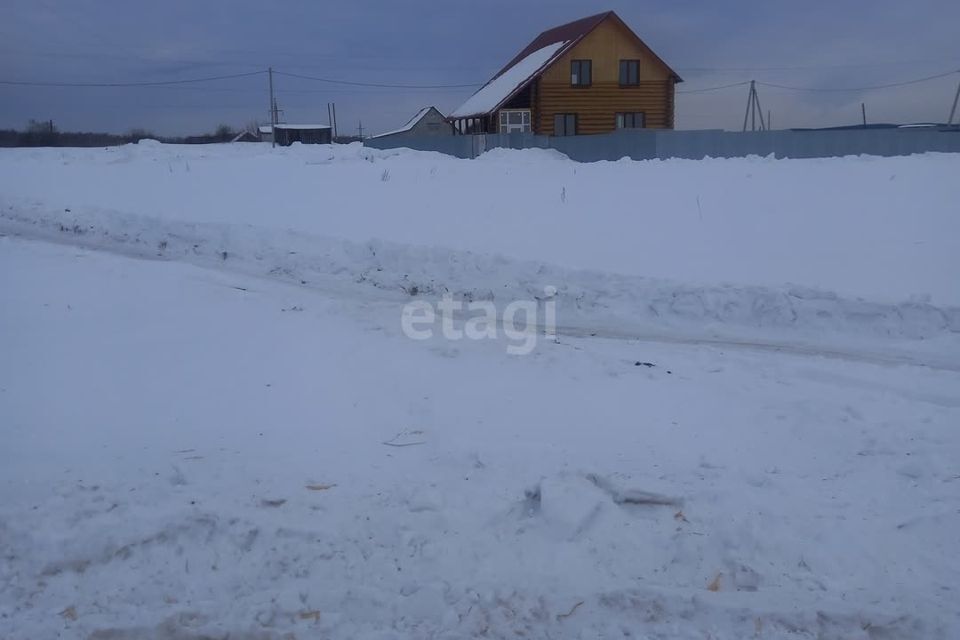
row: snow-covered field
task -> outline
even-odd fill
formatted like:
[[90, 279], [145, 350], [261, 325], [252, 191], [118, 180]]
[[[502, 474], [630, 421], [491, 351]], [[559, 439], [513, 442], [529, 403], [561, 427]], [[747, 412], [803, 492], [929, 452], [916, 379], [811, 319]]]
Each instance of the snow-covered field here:
[[[5, 150], [0, 153], [0, 638], [269, 638], [948, 638], [960, 636], [956, 578], [960, 573], [960, 185], [956, 155], [783, 161], [761, 159], [578, 164], [540, 152], [494, 152], [474, 161], [357, 147], [169, 146], [143, 144], [105, 150]], [[401, 331], [401, 308], [411, 300], [435, 300], [444, 293], [497, 304], [540, 296], [547, 285], [557, 286], [559, 341], [541, 338], [527, 357], [507, 354], [508, 340], [411, 340]]]
[[456, 161], [438, 154], [366, 149], [360, 146], [303, 146], [277, 150], [261, 144], [183, 146], [144, 143], [106, 149], [7, 149], [0, 154], [0, 209], [38, 202], [60, 212], [69, 208], [82, 223], [91, 212], [106, 210], [166, 220], [269, 227], [366, 243], [374, 238], [403, 245], [432, 246], [585, 270], [667, 279], [687, 284], [794, 285], [894, 303], [929, 294], [937, 305], [960, 305], [956, 257], [960, 250], [957, 216], [960, 187], [955, 153], [893, 158], [870, 157], [783, 161], [755, 158], [732, 160], [574, 163], [555, 152], [494, 150], [473, 161]]

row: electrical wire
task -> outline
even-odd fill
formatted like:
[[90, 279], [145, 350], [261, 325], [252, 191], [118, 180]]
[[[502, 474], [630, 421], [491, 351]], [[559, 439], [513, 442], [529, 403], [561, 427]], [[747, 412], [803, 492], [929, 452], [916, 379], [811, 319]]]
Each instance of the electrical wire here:
[[892, 66], [903, 66], [938, 63], [954, 63], [960, 61], [960, 57], [947, 57], [949, 58], [929, 59], [901, 60], [880, 62], [822, 65], [777, 66], [759, 67], [704, 67], [692, 66], [686, 67], [682, 66], [674, 67], [678, 72], [705, 73], [744, 73], [790, 71], [809, 71], [870, 68], [888, 68]]
[[119, 87], [132, 87], [163, 86], [206, 82], [254, 76], [267, 73], [267, 69], [253, 72], [180, 80], [135, 82], [98, 83], [94, 82], [47, 82], [0, 80], [0, 84], [4, 85], [50, 87], [94, 87], [98, 88]]
[[740, 81], [742, 82], [704, 88], [688, 90], [679, 90], [675, 92], [678, 94], [687, 94], [702, 93], [748, 85], [751, 81]]
[[[53, 82], [0, 80], [0, 85], [43, 87], [68, 87], [79, 88], [88, 87], [99, 88], [152, 87], [191, 84], [257, 76], [267, 74], [269, 70], [260, 70], [252, 72], [178, 80], [133, 82]], [[431, 90], [448, 89], [465, 89], [479, 87], [483, 83], [418, 85], [358, 82], [326, 78], [280, 71], [273, 71], [275, 75], [339, 85], [375, 88], [402, 89], [427, 89]], [[760, 81], [756, 81], [757, 85], [784, 90], [818, 92], [858, 92], [900, 87], [929, 81], [960, 73], [959, 69], [920, 78], [894, 83], [857, 87], [800, 87]], [[750, 81], [739, 82], [690, 90], [677, 90], [677, 94], [689, 94], [704, 93], [748, 85]]]
[[274, 71], [274, 74], [284, 76], [327, 83], [354, 86], [384, 88], [409, 89], [437, 89], [470, 88], [482, 86], [483, 83], [457, 84], [421, 85], [388, 84], [384, 83], [369, 83], [339, 80], [286, 72], [278, 71]]
[[787, 90], [798, 91], [823, 92], [854, 92], [876, 90], [911, 85], [929, 81], [949, 76], [960, 72], [960, 69], [950, 71], [930, 76], [901, 82], [879, 85], [850, 88], [836, 88], [802, 87], [788, 86], [772, 83], [757, 81], [757, 85]]

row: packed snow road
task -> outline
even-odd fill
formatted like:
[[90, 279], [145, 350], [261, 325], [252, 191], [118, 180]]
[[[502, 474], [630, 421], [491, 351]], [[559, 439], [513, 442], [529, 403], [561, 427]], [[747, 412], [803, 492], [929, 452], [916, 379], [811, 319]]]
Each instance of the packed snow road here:
[[400, 302], [362, 294], [336, 295], [261, 277], [5, 237], [0, 238], [0, 410], [0, 627], [5, 638], [391, 638], [395, 637], [944, 638], [960, 634], [955, 598], [960, 522], [960, 373], [919, 366], [895, 366], [712, 346], [564, 337], [540, 343], [529, 357], [508, 356], [502, 341], [409, 340], [400, 330]]

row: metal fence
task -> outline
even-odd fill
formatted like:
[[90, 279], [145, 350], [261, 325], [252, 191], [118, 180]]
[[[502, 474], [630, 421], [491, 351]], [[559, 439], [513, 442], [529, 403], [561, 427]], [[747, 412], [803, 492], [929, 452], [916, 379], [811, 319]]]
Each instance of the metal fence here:
[[897, 156], [928, 152], [960, 152], [960, 128], [906, 128], [902, 129], [793, 130], [753, 132], [646, 130], [624, 130], [606, 134], [584, 136], [552, 137], [520, 133], [453, 136], [412, 136], [365, 140], [364, 144], [377, 149], [404, 148], [425, 151], [435, 151], [462, 158], [473, 158], [486, 151], [497, 148], [553, 148], [578, 161], [617, 160], [626, 157], [637, 160], [674, 158], [697, 159], [708, 157], [728, 158], [755, 155], [782, 158], [815, 158], [857, 155]]

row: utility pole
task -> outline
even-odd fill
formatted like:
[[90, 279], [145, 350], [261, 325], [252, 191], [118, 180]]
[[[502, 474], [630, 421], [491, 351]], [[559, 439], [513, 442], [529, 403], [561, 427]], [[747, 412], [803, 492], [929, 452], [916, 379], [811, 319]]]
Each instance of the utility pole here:
[[862, 113], [862, 117], [863, 127], [865, 128], [867, 127], [867, 123], [865, 109], [865, 103], [863, 102], [861, 103]]
[[277, 122], [276, 103], [274, 94], [273, 77], [273, 71], [272, 66], [268, 68], [269, 81], [270, 103], [271, 133], [272, 148], [275, 148], [276, 144], [276, 126]]
[[756, 88], [756, 84], [755, 80], [751, 80], [747, 106], [744, 119], [743, 129], [744, 133], [747, 129], [747, 122], [750, 121], [751, 125], [751, 131], [757, 131], [756, 124], [757, 117], [759, 114], [760, 126], [760, 131], [768, 129], [764, 120], [763, 111], [760, 104]]
[[328, 113], [328, 123], [331, 128], [331, 132], [332, 140], [337, 137], [337, 131], [336, 114], [335, 103], [331, 102], [327, 103]]
[[748, 119], [752, 105], [752, 101], [754, 85], [754, 81], [751, 81], [750, 88], [748, 94], [748, 102], [746, 110], [743, 125], [743, 132], [746, 132]]
[[359, 137], [362, 142], [363, 139], [363, 134], [362, 119], [359, 123], [358, 129]]
[[958, 105], [958, 101], [960, 101], [960, 82], [958, 82], [957, 92], [956, 92], [955, 96], [948, 121], [946, 126], [950, 126], [953, 124], [953, 120], [957, 110]]

